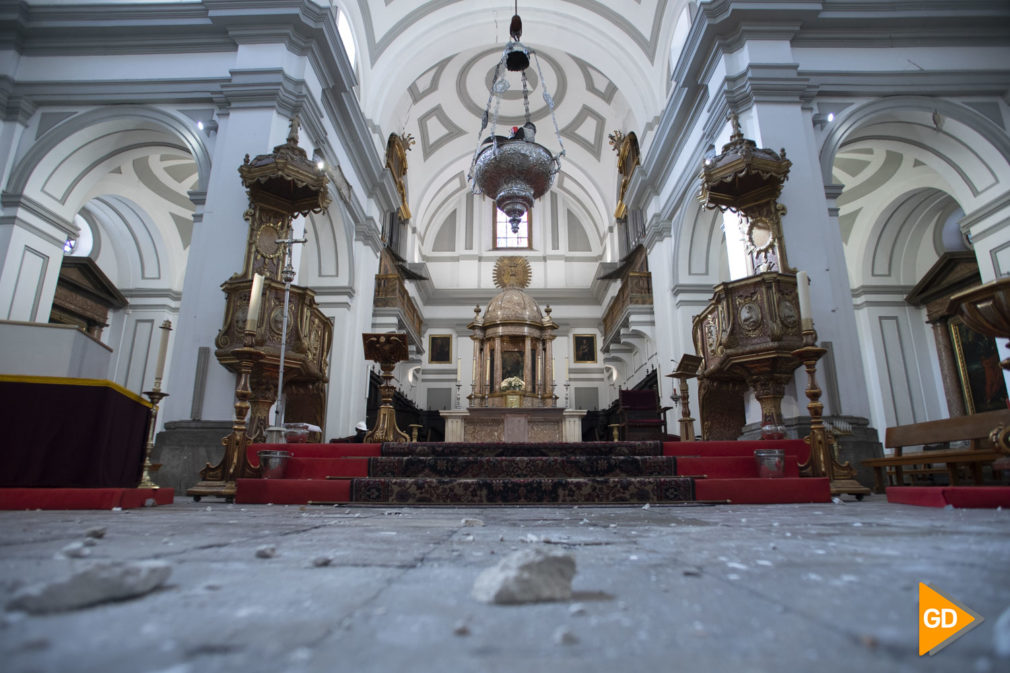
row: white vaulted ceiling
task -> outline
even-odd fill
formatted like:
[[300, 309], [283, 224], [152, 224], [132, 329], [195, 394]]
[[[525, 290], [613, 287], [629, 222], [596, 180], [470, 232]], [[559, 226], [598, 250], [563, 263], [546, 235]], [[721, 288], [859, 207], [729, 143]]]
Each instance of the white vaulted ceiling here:
[[[417, 141], [408, 157], [408, 193], [414, 224], [421, 239], [441, 223], [435, 212], [447, 195], [468, 189], [464, 180], [477, 143], [481, 117], [487, 102], [493, 70], [509, 37], [508, 28], [515, 2], [488, 2], [481, 0], [341, 0], [335, 3], [346, 15], [353, 33], [359, 102], [380, 147], [390, 133], [411, 133]], [[543, 97], [544, 87], [553, 97], [566, 158], [562, 167], [564, 180], [590, 201], [581, 205], [597, 216], [596, 226], [603, 231], [616, 203], [616, 158], [606, 139], [613, 130], [635, 131], [643, 145], [664, 105], [669, 82], [669, 56], [675, 25], [688, 0], [625, 0], [617, 3], [592, 0], [540, 0], [517, 3], [523, 22], [522, 41], [539, 55], [540, 72], [534, 61], [529, 71], [531, 117], [538, 128], [538, 141], [557, 153], [552, 121]], [[511, 89], [500, 111], [499, 126], [513, 126], [522, 115], [519, 78], [511, 74]]]

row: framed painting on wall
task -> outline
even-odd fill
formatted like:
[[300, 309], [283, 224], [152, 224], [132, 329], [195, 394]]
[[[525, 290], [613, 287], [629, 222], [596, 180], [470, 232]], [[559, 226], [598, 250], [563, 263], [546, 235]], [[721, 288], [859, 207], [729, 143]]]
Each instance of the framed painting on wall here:
[[597, 363], [596, 342], [596, 334], [590, 334], [582, 335], [576, 334], [573, 337], [573, 361], [576, 363]]
[[428, 360], [429, 364], [452, 364], [452, 335], [429, 335]]
[[951, 318], [948, 323], [954, 348], [960, 386], [968, 414], [1008, 408], [1008, 396], [995, 339], [978, 333], [971, 329], [958, 318]]

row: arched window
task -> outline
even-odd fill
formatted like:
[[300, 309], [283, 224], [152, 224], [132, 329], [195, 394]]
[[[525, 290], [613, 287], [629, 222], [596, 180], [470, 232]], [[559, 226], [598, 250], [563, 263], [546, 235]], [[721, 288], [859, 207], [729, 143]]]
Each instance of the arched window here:
[[353, 67], [356, 67], [356, 47], [351, 26], [347, 16], [343, 10], [338, 8], [337, 13], [337, 29], [345, 50], [348, 59]]
[[513, 233], [508, 217], [505, 213], [492, 204], [492, 221], [494, 236], [494, 249], [505, 249], [509, 248], [530, 249], [530, 226], [529, 221], [531, 210], [527, 210], [520, 223], [518, 232]]

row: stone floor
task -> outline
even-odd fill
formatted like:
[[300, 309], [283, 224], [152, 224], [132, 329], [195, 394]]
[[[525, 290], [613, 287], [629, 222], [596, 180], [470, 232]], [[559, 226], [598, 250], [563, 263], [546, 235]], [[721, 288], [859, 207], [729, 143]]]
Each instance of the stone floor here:
[[[888, 504], [878, 495], [863, 502], [818, 505], [499, 508], [483, 509], [242, 506], [204, 501], [136, 511], [0, 512], [0, 605], [20, 586], [60, 577], [95, 560], [161, 559], [172, 563], [173, 572], [166, 585], [141, 598], [45, 616], [0, 611], [0, 660], [6, 673], [72, 671], [193, 673], [311, 671], [648, 671], [1007, 671], [1010, 663], [994, 650], [994, 624], [1010, 603], [1010, 511], [917, 508]], [[533, 545], [572, 552], [577, 563], [571, 602], [508, 606], [480, 604], [469, 595], [476, 575], [509, 553]], [[925, 582], [984, 616], [984, 623], [932, 657], [917, 656], [917, 583]], [[87, 559], [65, 559], [59, 552], [98, 525], [108, 530]], [[256, 550], [267, 543], [277, 547], [274, 558], [256, 558]], [[313, 558], [331, 556], [329, 567], [313, 567]], [[462, 519], [481, 519], [485, 526], [463, 526]]]

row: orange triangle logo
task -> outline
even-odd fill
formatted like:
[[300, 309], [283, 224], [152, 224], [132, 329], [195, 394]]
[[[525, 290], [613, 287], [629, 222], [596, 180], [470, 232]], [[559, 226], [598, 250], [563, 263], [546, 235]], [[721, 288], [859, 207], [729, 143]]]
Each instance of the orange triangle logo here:
[[919, 638], [919, 655], [933, 655], [955, 640], [983, 622], [982, 616], [967, 608], [956, 604], [947, 597], [923, 583], [919, 583], [919, 622], [918, 626]]

